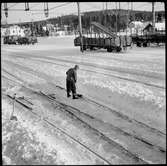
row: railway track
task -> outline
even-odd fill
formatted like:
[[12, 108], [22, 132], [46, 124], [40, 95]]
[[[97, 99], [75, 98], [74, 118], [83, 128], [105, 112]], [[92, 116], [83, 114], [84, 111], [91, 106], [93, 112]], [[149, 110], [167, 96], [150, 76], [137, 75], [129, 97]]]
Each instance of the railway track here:
[[[73, 64], [74, 62], [72, 61], [59, 59], [55, 58], [48, 57], [44, 58], [46, 57], [33, 56], [29, 54], [26, 53], [27, 56], [21, 55], [16, 55], [15, 57], [31, 59], [31, 60], [43, 62], [52, 64], [60, 66], [69, 67], [71, 66], [69, 66], [64, 64], [60, 64], [53, 62], [45, 61], [49, 59], [63, 62], [71, 63]], [[101, 72], [94, 71], [85, 69], [80, 69], [83, 71], [91, 72], [104, 75], [104, 76], [108, 76], [120, 79], [129, 81], [131, 82], [140, 83], [147, 86], [163, 89], [165, 89], [165, 87], [163, 86], [158, 85], [154, 84], [152, 84], [138, 80], [124, 77], [118, 76], [111, 74], [109, 74]], [[100, 65], [94, 66], [93, 64], [83, 63], [84, 62], [80, 63], [77, 62], [78, 64], [91, 67], [95, 67], [101, 69], [107, 70], [111, 71], [109, 69], [105, 67], [101, 67]], [[119, 71], [115, 70], [118, 72], [122, 72], [127, 73], [129, 72], [127, 72], [123, 70]], [[130, 74], [134, 74], [139, 75], [135, 73], [128, 73]], [[47, 59], [45, 60], [40, 60], [42, 59]], [[144, 74], [142, 73], [141, 75], [143, 76]], [[114, 68], [113, 71], [115, 71]], [[147, 75], [146, 75], [147, 77], [149, 76]], [[155, 78], [157, 78], [156, 75]], [[153, 76], [154, 78], [154, 75]]]
[[[84, 123], [86, 122], [82, 121], [79, 117], [76, 117], [75, 113], [74, 115], [74, 111], [77, 111], [92, 119], [96, 118], [91, 116], [91, 115], [84, 113], [81, 111], [73, 107], [66, 105], [65, 104], [55, 100], [56, 99], [51, 98], [45, 94], [43, 93], [42, 95], [49, 99], [50, 100], [54, 101], [54, 103], [56, 102], [59, 106], [63, 107], [63, 109], [67, 112], [71, 114], [83, 122]], [[162, 147], [155, 146], [147, 140], [145, 140], [141, 138], [135, 136], [122, 130], [121, 129], [110, 124], [110, 127], [115, 128], [115, 130], [117, 130], [128, 136], [138, 140], [150, 146], [151, 148], [159, 150], [161, 153], [165, 153], [166, 155], [166, 149], [160, 148]], [[135, 154], [134, 154], [123, 147], [117, 143], [114, 142], [114, 144], [122, 150], [122, 149], [126, 152], [124, 153], [128, 153], [128, 155], [132, 156], [138, 160], [140, 160], [147, 163], [147, 162], [142, 159], [143, 158], [139, 156]], [[152, 132], [156, 132], [161, 135], [165, 136], [165, 134], [156, 129], [152, 128], [142, 123], [137, 121], [136, 123], [137, 123], [143, 126], [144, 125], [144, 127], [149, 128]], [[97, 104], [97, 105], [106, 109], [107, 108], [108, 110], [108, 107], [105, 106], [85, 97], [84, 96], [84, 100], [85, 100], [92, 103]], [[92, 129], [94, 130], [99, 133], [100, 133], [101, 136], [109, 142], [113, 144], [112, 140], [96, 129]], [[126, 116], [119, 113], [119, 117], [120, 116], [126, 120], [127, 120], [134, 123], [134, 120], [133, 120]], [[59, 86], [56, 87], [60, 88], [58, 89], [65, 90], [63, 87]], [[35, 92], [39, 94], [40, 96], [41, 94], [42, 93], [37, 92]], [[85, 123], [88, 125], [92, 128], [89, 124]], [[118, 114], [118, 112], [114, 112], [117, 114]], [[113, 111], [112, 109], [109, 111]], [[11, 76], [15, 77], [14, 75]], [[98, 120], [97, 118], [96, 120]], [[9, 72], [8, 73], [9, 75]]]
[[[118, 144], [114, 142], [104, 135], [97, 130], [93, 128], [86, 123], [84, 122], [73, 114], [67, 110], [67, 108], [60, 104], [59, 103], [59, 107], [69, 113], [73, 116], [75, 116], [75, 120], [77, 117], [77, 121], [78, 120], [85, 124], [84, 125], [88, 126], [91, 130], [93, 130], [99, 134], [100, 134], [100, 136], [111, 144], [116, 146], [117, 148], [121, 149], [122, 152], [128, 157], [132, 158], [133, 161], [134, 159], [136, 163], [148, 164], [148, 163], [128, 151]], [[62, 133], [71, 139], [71, 140], [85, 148], [85, 149], [89, 151], [95, 155], [104, 162], [109, 165], [114, 164], [110, 161], [109, 161], [103, 156], [94, 151], [90, 148], [84, 144], [83, 143], [72, 136], [63, 129], [59, 127], [50, 121], [48, 118], [44, 117], [43, 116], [42, 121], [43, 121], [47, 122], [50, 126], [54, 127], [54, 128]], [[42, 116], [33, 111], [33, 109], [24, 104], [20, 101], [18, 100], [14, 100], [22, 106], [26, 108], [29, 111], [34, 114], [38, 117], [40, 117]], [[38, 94], [39, 95], [44, 96], [50, 99], [51, 99], [50, 97], [45, 94], [41, 92], [34, 92]], [[5, 95], [11, 99], [14, 99], [11, 96], [7, 95]]]
[[[85, 96], [84, 95], [84, 100], [90, 103], [92, 103], [98, 106], [108, 110], [111, 112], [112, 112], [116, 115], [124, 119], [125, 120], [130, 121], [128, 122], [133, 122], [142, 126], [148, 128], [153, 132], [156, 132], [161, 135], [165, 136], [166, 134], [152, 127], [147, 125], [148, 124], [143, 123], [131, 118], [126, 115], [122, 113], [120, 113], [120, 112], [110, 108], [110, 107], [104, 105], [100, 103], [98, 102], [100, 101], [97, 102], [92, 99], [88, 98]], [[47, 82], [51, 83], [52, 85], [53, 83], [48, 81], [47, 79], [47, 77], [43, 77], [48, 75], [43, 74], [43, 75], [42, 77], [42, 73], [37, 73], [30, 69], [31, 68], [26, 68], [25, 65], [23, 69], [23, 66], [17, 64], [17, 66], [21, 67], [23, 70], [26, 69], [26, 72], [31, 72], [29, 73], [34, 74], [43, 79], [47, 80]], [[6, 70], [2, 68], [2, 72], [3, 71], [11, 75], [12, 76], [16, 77], [17, 79], [24, 82], [25, 84], [25, 81], [24, 81], [18, 77], [10, 73]], [[55, 86], [62, 90], [66, 91], [66, 89], [60, 86], [57, 85]], [[49, 80], [49, 77], [48, 78]]]
[[[63, 134], [68, 137], [74, 142], [78, 144], [87, 150], [92, 153], [105, 163], [109, 165], [113, 164], [111, 163], [107, 160], [101, 156], [97, 153], [92, 150], [88, 147], [73, 137], [65, 131], [49, 121], [50, 120], [45, 117], [43, 117], [42, 120], [43, 121], [50, 125], [51, 126], [55, 129], [62, 133]], [[15, 100], [15, 101], [24, 107], [30, 112], [35, 115], [39, 118], [41, 118], [41, 115], [40, 115], [35, 112], [34, 112], [32, 108], [27, 106], [18, 100]], [[9, 98], [13, 100], [14, 99], [10, 96], [5, 94], [2, 95], [5, 95]]]

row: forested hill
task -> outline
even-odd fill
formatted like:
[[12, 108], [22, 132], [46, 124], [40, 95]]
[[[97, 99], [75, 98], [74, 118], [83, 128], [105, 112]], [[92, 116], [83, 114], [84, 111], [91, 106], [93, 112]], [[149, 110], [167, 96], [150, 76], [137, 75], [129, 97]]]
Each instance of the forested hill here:
[[[98, 11], [86, 12], [82, 14], [82, 24], [83, 28], [87, 28], [86, 29], [90, 27], [90, 22], [92, 21], [96, 21], [102, 24], [103, 25], [114, 28], [115, 27], [116, 19], [116, 15], [117, 13], [117, 17], [118, 29], [123, 29], [126, 27], [127, 19], [127, 15], [128, 11], [126, 10], [122, 10], [118, 11], [114, 10], [109, 10], [105, 11]], [[68, 25], [76, 29], [78, 25], [78, 19], [77, 15], [67, 15], [65, 16], [48, 19], [48, 23], [49, 22], [55, 25], [58, 24], [60, 27], [63, 23], [63, 25]], [[152, 12], [142, 11], [129, 11], [129, 18], [128, 22], [135, 21], [133, 20], [140, 21], [151, 21], [152, 19]], [[165, 16], [165, 12], [163, 11], [158, 11], [160, 12], [156, 12], [156, 21], [162, 21], [162, 18], [163, 20]]]
[[[83, 29], [89, 29], [91, 20], [92, 21], [96, 21], [108, 27], [115, 28], [116, 26], [116, 17], [117, 19], [117, 26], [118, 30], [123, 29], [125, 29], [127, 24], [127, 15], [128, 11], [120, 9], [122, 10], [117, 11], [113, 9], [113, 10], [98, 11], [94, 11], [82, 13], [82, 23]], [[76, 30], [78, 26], [78, 16], [76, 15], [64, 15], [64, 16], [47, 19], [40, 21], [35, 21], [34, 20], [33, 25], [38, 26], [42, 26], [47, 24], [50, 23], [59, 27], [63, 27], [64, 25], [68, 25], [72, 30]], [[152, 19], [152, 12], [142, 11], [129, 11], [129, 19], [128, 22], [134, 21], [151, 21]], [[165, 18], [165, 12], [163, 11], [159, 11], [155, 13], [156, 17], [156, 23], [158, 20], [158, 22]], [[19, 24], [28, 26], [33, 23], [29, 22], [25, 22], [27, 23], [19, 23]], [[12, 24], [8, 24], [8, 26], [10, 25]], [[117, 13], [117, 18], [116, 16]]]

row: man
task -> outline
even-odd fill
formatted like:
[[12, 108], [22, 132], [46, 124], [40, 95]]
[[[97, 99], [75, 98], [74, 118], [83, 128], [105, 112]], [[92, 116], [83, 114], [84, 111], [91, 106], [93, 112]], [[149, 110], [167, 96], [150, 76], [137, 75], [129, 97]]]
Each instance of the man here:
[[77, 65], [75, 65], [74, 68], [70, 68], [66, 73], [67, 77], [66, 78], [66, 85], [67, 93], [67, 97], [70, 97], [71, 96], [70, 93], [72, 90], [73, 99], [78, 99], [78, 97], [76, 93], [76, 88], [75, 84], [77, 81], [77, 71], [79, 68], [79, 66]]

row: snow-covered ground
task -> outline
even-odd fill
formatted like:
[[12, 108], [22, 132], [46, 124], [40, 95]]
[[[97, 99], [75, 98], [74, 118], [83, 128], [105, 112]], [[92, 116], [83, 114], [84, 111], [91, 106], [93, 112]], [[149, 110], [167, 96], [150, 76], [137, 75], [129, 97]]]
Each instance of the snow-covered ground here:
[[[2, 75], [12, 79], [10, 73], [24, 80], [24, 85], [29, 85], [50, 92], [52, 92], [51, 84], [57, 85], [65, 88], [65, 72], [76, 64], [80, 66], [78, 73], [77, 89], [78, 93], [82, 93], [84, 96], [102, 104], [130, 118], [145, 124], [153, 128], [166, 134], [166, 121], [165, 114], [166, 116], [165, 69], [165, 47], [158, 47], [138, 48], [134, 46], [132, 49], [128, 49], [126, 52], [116, 53], [109, 53], [104, 50], [100, 50], [92, 51], [88, 50], [83, 53], [79, 52], [79, 47], [75, 47], [73, 42], [74, 36], [67, 36], [65, 37], [55, 37], [39, 38], [39, 42], [35, 45], [22, 46], [16, 45], [1, 45], [1, 52], [2, 63], [1, 71]], [[23, 131], [17, 131], [29, 133], [25, 128], [20, 126], [22, 122], [14, 123], [9, 121], [9, 122], [3, 124], [3, 143], [6, 147], [5, 137], [8, 132], [7, 126], [14, 126], [17, 128], [22, 128]], [[81, 110], [83, 109], [77, 100], [77, 103], [71, 100], [66, 101], [65, 93], [63, 99], [60, 92], [59, 98], [70, 105], [75, 106]], [[105, 116], [109, 114], [104, 113], [104, 115], [99, 112], [96, 116], [92, 109], [91, 115], [94, 116], [109, 123], [110, 118]], [[11, 87], [4, 81], [2, 85], [5, 92], [11, 91]], [[84, 161], [78, 160], [74, 160], [66, 163], [75, 163], [77, 161], [81, 163]], [[37, 141], [35, 145], [42, 149], [43, 148]], [[2, 105], [6, 108], [7, 105], [4, 99]], [[61, 162], [52, 158], [54, 163], [61, 163]], [[47, 157], [50, 153], [42, 154]], [[87, 159], [87, 164], [91, 161]], [[12, 161], [17, 164], [17, 160]], [[49, 162], [46, 158], [46, 163], [50, 163]], [[42, 159], [39, 160], [43, 163]], [[10, 131], [9, 134], [13, 134]], [[7, 150], [5, 153], [9, 153]], [[35, 137], [32, 139], [36, 140]]]

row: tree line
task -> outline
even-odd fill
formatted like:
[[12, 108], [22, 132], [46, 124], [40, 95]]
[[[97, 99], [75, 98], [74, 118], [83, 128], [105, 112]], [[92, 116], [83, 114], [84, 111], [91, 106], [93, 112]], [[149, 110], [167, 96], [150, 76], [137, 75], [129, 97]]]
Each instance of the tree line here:
[[[81, 17], [83, 30], [88, 31], [90, 28], [91, 22], [94, 21], [99, 23], [107, 27], [115, 30], [117, 26], [117, 31], [124, 30], [126, 29], [127, 25], [128, 24], [132, 21], [152, 21], [152, 12], [144, 11], [129, 11], [129, 15], [127, 10], [118, 10], [112, 9], [114, 10], [96, 11], [87, 12], [83, 13]], [[66, 26], [67, 24], [69, 32], [70, 31], [77, 31], [78, 29], [78, 16], [76, 15], [63, 15], [65, 16], [60, 16], [53, 18], [48, 19], [46, 20], [23, 23], [21, 23], [17, 24], [17, 25], [29, 27], [34, 34], [37, 35], [41, 36], [45, 36], [49, 35], [49, 34], [48, 30], [44, 30], [42, 26], [46, 26], [46, 24], [53, 24], [53, 25], [63, 29], [65, 24]], [[163, 21], [161, 20], [165, 18], [165, 13], [164, 11], [160, 11], [155, 13], [156, 17], [156, 22], [159, 21]], [[117, 25], [116, 24], [117, 21]]]
[[[105, 11], [100, 11], [86, 12], [81, 16], [82, 24], [83, 29], [89, 30], [91, 22], [94, 21], [98, 22], [103, 25], [109, 28], [115, 29], [116, 27], [116, 19], [117, 21], [117, 27], [118, 31], [122, 29], [126, 29], [127, 25], [128, 24], [132, 21], [152, 21], [152, 12], [142, 11], [129, 11], [129, 16], [127, 16], [128, 12], [127, 10], [122, 10], [118, 11], [114, 10], [109, 10]], [[64, 25], [68, 25], [73, 30], [77, 30], [78, 24], [78, 16], [76, 15], [66, 15], [68, 16], [63, 16], [50, 19], [48, 19], [48, 22], [52, 23], [53, 25], [57, 25], [60, 27]], [[163, 11], [158, 11], [160, 12], [156, 12], [156, 21], [162, 21], [162, 20], [165, 16], [165, 12]]]

